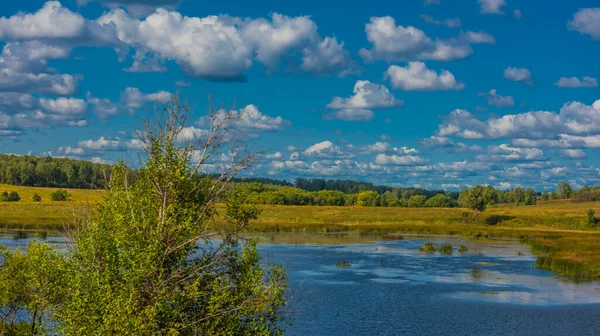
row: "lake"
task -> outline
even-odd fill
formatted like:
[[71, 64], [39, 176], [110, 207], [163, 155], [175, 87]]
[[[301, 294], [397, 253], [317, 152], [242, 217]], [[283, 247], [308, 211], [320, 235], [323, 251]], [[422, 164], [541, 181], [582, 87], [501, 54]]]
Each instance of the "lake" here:
[[[513, 240], [475, 240], [448, 236], [439, 236], [367, 237], [355, 235], [275, 234], [259, 236], [259, 250], [266, 263], [282, 263], [288, 272], [289, 286], [293, 295], [291, 305], [285, 310], [292, 323], [288, 328], [288, 335], [546, 335], [600, 335], [600, 283], [575, 281], [532, 267], [535, 258], [526, 247]], [[1, 234], [0, 244], [13, 248], [25, 247], [31, 239], [47, 240], [58, 247], [67, 241], [60, 237], [34, 237], [22, 234]], [[420, 252], [418, 248], [427, 242], [453, 244], [453, 255]], [[468, 253], [457, 253], [460, 245], [468, 247]], [[342, 267], [335, 265], [342, 261], [350, 265]]]

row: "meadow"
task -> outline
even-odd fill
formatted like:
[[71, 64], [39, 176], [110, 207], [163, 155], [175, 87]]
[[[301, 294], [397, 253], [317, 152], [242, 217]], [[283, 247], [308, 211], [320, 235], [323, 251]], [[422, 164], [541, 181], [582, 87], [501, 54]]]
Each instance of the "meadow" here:
[[[562, 274], [587, 279], [600, 279], [600, 227], [593, 227], [588, 224], [586, 214], [588, 208], [600, 213], [600, 202], [573, 203], [567, 200], [541, 202], [534, 206], [516, 206], [512, 204], [502, 204], [489, 207], [478, 218], [470, 211], [460, 208], [418, 208], [358, 207], [261, 205], [261, 217], [246, 228], [250, 232], [351, 232], [384, 236], [395, 233], [440, 234], [457, 235], [475, 238], [497, 237], [518, 239], [531, 247], [532, 251], [538, 255], [536, 266]], [[102, 200], [103, 190], [67, 189], [71, 196], [69, 202], [50, 201], [50, 194], [58, 188], [23, 187], [0, 184], [0, 191], [17, 191], [22, 199], [17, 202], [0, 202], [0, 228], [28, 230], [61, 230]], [[41, 202], [31, 201], [35, 192], [43, 198]], [[223, 209], [218, 205], [217, 210]]]

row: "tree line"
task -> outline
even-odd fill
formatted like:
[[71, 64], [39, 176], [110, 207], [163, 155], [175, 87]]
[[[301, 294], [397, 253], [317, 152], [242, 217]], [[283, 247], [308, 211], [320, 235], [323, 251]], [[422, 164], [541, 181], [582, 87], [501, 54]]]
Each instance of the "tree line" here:
[[62, 158], [42, 157], [38, 157], [27, 155], [23, 156], [0, 154], [0, 183], [23, 186], [50, 187], [87, 189], [102, 189], [106, 187], [106, 182], [111, 173], [112, 167], [106, 164], [94, 163], [87, 161]]

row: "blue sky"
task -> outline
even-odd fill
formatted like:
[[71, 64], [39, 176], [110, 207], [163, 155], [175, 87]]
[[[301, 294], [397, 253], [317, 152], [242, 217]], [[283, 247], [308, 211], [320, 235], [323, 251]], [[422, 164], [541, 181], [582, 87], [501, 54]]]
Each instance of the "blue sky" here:
[[67, 157], [106, 162], [134, 157], [139, 144], [132, 131], [140, 126], [140, 119], [157, 101], [167, 100], [179, 87], [193, 106], [193, 130], [201, 130], [208, 97], [248, 115], [241, 128], [251, 136], [250, 147], [267, 150], [246, 175], [292, 179], [296, 177], [346, 178], [385, 184], [454, 190], [463, 185], [488, 184], [501, 188], [521, 186], [549, 189], [563, 179], [577, 186], [600, 183], [600, 94], [597, 81], [600, 71], [600, 9], [595, 1], [554, 1], [480, 0], [430, 0], [353, 2], [349, 1], [254, 1], [251, 6], [235, 1], [200, 2], [188, 0], [116, 0], [30, 1], [5, 3], [0, 10], [0, 40], [4, 47], [0, 56], [0, 152]]

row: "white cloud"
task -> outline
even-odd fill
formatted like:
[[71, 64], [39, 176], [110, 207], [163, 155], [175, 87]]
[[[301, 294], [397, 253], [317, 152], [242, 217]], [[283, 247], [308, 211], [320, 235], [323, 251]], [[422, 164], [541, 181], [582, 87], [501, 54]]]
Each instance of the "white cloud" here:
[[437, 25], [444, 25], [450, 28], [454, 28], [459, 27], [461, 26], [461, 22], [460, 18], [455, 17], [455, 18], [441, 20], [437, 20], [430, 16], [421, 14], [422, 15], [419, 15], [424, 21], [425, 22]]
[[62, 115], [79, 115], [84, 114], [87, 110], [87, 104], [84, 100], [75, 98], [71, 98], [59, 97], [61, 98], [54, 99], [40, 98], [39, 103], [42, 109], [46, 110], [46, 111]]
[[327, 37], [312, 48], [306, 48], [303, 50], [302, 65], [302, 69], [317, 76], [321, 76], [336, 75], [340, 77], [344, 77], [350, 75], [355, 74], [357, 65], [355, 61], [351, 59], [349, 52], [344, 49], [344, 43], [339, 43], [335, 37]]
[[[218, 123], [228, 116], [232, 117], [236, 122], [233, 127], [247, 131], [265, 132], [281, 130], [286, 126], [292, 125], [291, 123], [279, 116], [273, 117], [263, 114], [259, 110], [255, 105], [250, 104], [243, 108], [238, 110], [229, 110], [231, 111], [219, 110], [216, 114], [216, 122]], [[206, 117], [202, 117], [197, 124], [208, 127], [209, 125], [209, 119]]]
[[394, 155], [378, 154], [375, 159], [375, 164], [386, 165], [412, 166], [425, 164], [428, 161], [421, 157], [413, 155], [406, 155], [402, 156], [398, 155]]
[[[104, 6], [112, 9], [120, 7], [126, 8], [128, 12], [137, 17], [142, 17], [152, 13], [157, 8], [175, 9], [182, 0], [95, 0]], [[93, 0], [77, 0], [78, 5], [84, 5], [88, 3], [95, 1]]]
[[408, 67], [402, 67], [395, 65], [390, 65], [385, 74], [385, 78], [389, 78], [394, 88], [409, 91], [436, 91], [461, 90], [465, 87], [464, 83], [457, 82], [453, 74], [447, 70], [443, 70], [438, 74], [433, 70], [428, 69], [424, 63], [420, 62], [409, 62]]
[[457, 152], [479, 152], [483, 150], [480, 146], [474, 145], [469, 146], [464, 143], [460, 142], [456, 142], [448, 137], [432, 136], [421, 141], [422, 145], [426, 148], [433, 149], [437, 149], [448, 152], [452, 153]]
[[504, 71], [504, 78], [514, 81], [519, 82], [523, 82], [529, 84], [529, 85], [533, 85], [532, 75], [531, 74], [529, 70], [525, 68], [507, 67]]
[[[104, 24], [115, 23], [121, 41], [138, 48], [133, 69], [140, 70], [138, 65], [145, 64], [145, 56], [175, 61], [188, 76], [214, 80], [246, 80], [244, 72], [250, 68], [255, 61], [263, 63], [269, 72], [277, 72], [283, 58], [292, 63], [301, 63], [301, 68], [315, 75], [334, 75], [344, 76], [353, 72], [356, 65], [351, 59], [348, 52], [343, 49], [343, 43], [331, 37], [321, 38], [317, 31], [317, 25], [308, 16], [290, 17], [276, 13], [272, 14], [270, 19], [261, 18], [255, 19], [225, 16], [189, 17], [162, 9], [158, 10], [141, 21], [132, 18], [120, 10], [114, 10], [102, 16], [98, 21]], [[288, 56], [294, 53], [302, 55], [300, 61]], [[150, 69], [163, 70], [162, 66], [156, 67], [154, 62]]]
[[343, 150], [338, 146], [334, 144], [330, 141], [324, 141], [313, 145], [308, 148], [302, 153], [307, 156], [325, 159], [339, 159], [352, 158], [356, 155], [350, 153]]
[[490, 14], [503, 15], [502, 7], [506, 6], [505, 0], [478, 0], [479, 5], [480, 3], [481, 8], [480, 12], [483, 14]]
[[559, 135], [563, 141], [580, 141], [590, 144], [596, 140], [588, 137], [600, 133], [600, 100], [589, 106], [578, 102], [571, 102], [564, 105], [558, 113], [546, 111], [534, 111], [518, 114], [511, 114], [482, 121], [476, 118], [466, 110], [455, 110], [445, 117], [443, 122], [439, 127], [439, 136], [446, 137], [452, 135], [463, 138], [476, 139], [520, 138], [527, 139], [554, 139]]
[[172, 93], [165, 91], [160, 91], [150, 94], [141, 92], [138, 88], [132, 87], [127, 87], [124, 92], [122, 92], [120, 100], [124, 107], [128, 109], [132, 113], [136, 110], [140, 109], [147, 103], [163, 103], [171, 100], [173, 96]]
[[519, 9], [515, 9], [513, 13], [513, 16], [516, 20], [520, 20], [522, 17], [522, 13]]
[[498, 107], [507, 107], [514, 106], [514, 100], [512, 96], [504, 96], [498, 95], [497, 90], [493, 89], [486, 93], [479, 93], [479, 96], [486, 98], [489, 105], [492, 105]]
[[104, 120], [108, 118], [119, 114], [120, 110], [118, 104], [114, 103], [108, 99], [102, 98], [93, 97], [90, 92], [87, 92], [86, 97], [87, 102], [92, 105], [95, 113], [100, 119]]
[[362, 48], [359, 53], [365, 61], [372, 62], [377, 60], [396, 61], [405, 61], [428, 60], [448, 61], [465, 58], [474, 52], [468, 42], [461, 39], [433, 40], [426, 35], [422, 30], [411, 26], [397, 26], [394, 18], [387, 16], [385, 17], [371, 17], [370, 22], [366, 24], [365, 29], [368, 41], [372, 43], [373, 49]]
[[502, 144], [498, 146], [491, 146], [489, 149], [490, 155], [485, 155], [478, 157], [479, 160], [488, 162], [489, 161], [542, 161], [547, 159], [544, 155], [543, 151], [538, 148], [522, 148], [512, 147], [506, 144]]
[[583, 159], [587, 157], [587, 154], [581, 149], [564, 149], [559, 151], [559, 153], [562, 157], [570, 159]]
[[595, 8], [584, 8], [575, 13], [572, 20], [568, 22], [568, 28], [572, 30], [576, 30], [582, 34], [586, 34], [591, 36], [595, 40], [600, 40], [600, 7]]
[[58, 147], [58, 153], [62, 155], [73, 156], [80, 156], [85, 154], [84, 150], [81, 148], [76, 148], [68, 146], [63, 146], [65, 147], [60, 146], [62, 147]]
[[576, 77], [561, 77], [558, 82], [555, 83], [556, 86], [562, 88], [597, 88], [598, 84], [597, 79], [592, 77], [584, 76], [581, 80]]
[[482, 31], [476, 32], [471, 31], [467, 31], [465, 32], [461, 32], [460, 38], [469, 43], [474, 44], [495, 44], [495, 38], [491, 35]]
[[277, 152], [270, 154], [265, 155], [265, 158], [270, 159], [278, 159], [282, 158], [282, 153], [278, 151], [279, 152]]
[[384, 85], [375, 84], [365, 80], [360, 80], [355, 83], [353, 91], [354, 95], [348, 98], [334, 97], [330, 103], [326, 107], [332, 109], [336, 109], [334, 116], [339, 119], [346, 120], [356, 120], [367, 121], [372, 119], [374, 114], [371, 110], [397, 107], [401, 107], [403, 102], [395, 97]]
[[141, 150], [144, 146], [142, 141], [138, 139], [122, 140], [118, 138], [112, 139], [108, 139], [101, 137], [96, 140], [88, 139], [90, 140], [79, 141], [77, 146], [82, 149], [86, 150], [85, 149], [93, 151], [113, 151], [136, 150]]
[[60, 75], [58, 74], [45, 74], [19, 73], [9, 69], [0, 69], [0, 91], [37, 93], [66, 96], [75, 94], [77, 90], [77, 83], [80, 78], [67, 74]]

